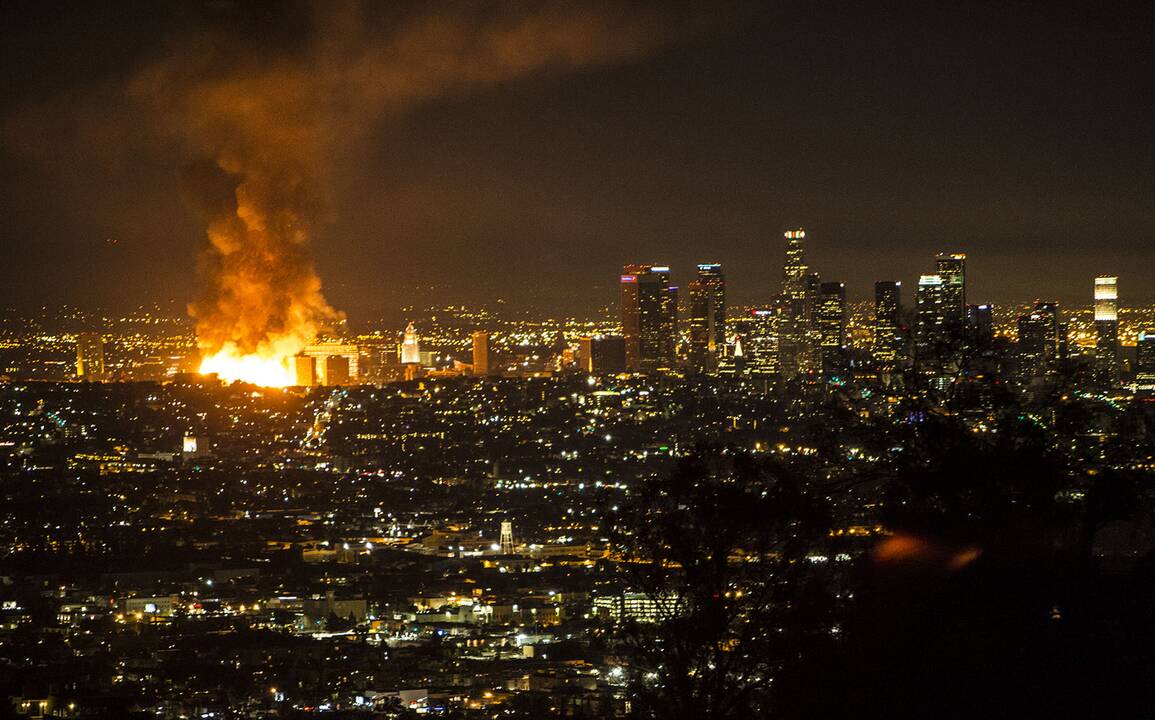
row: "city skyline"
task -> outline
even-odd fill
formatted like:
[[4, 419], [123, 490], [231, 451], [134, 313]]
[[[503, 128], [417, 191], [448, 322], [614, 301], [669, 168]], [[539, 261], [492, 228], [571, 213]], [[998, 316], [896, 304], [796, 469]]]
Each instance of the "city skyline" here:
[[[738, 2], [709, 23], [689, 4], [654, 4], [626, 18], [592, 6], [563, 11], [546, 2], [542, 13], [561, 27], [584, 27], [591, 33], [576, 59], [458, 91], [431, 88], [432, 98], [406, 99], [326, 157], [326, 216], [313, 228], [315, 263], [331, 306], [363, 316], [403, 303], [411, 288], [432, 287], [430, 302], [551, 302], [563, 312], [588, 311], [587, 288], [614, 297], [606, 268], [642, 261], [668, 263], [677, 275], [708, 259], [728, 266], [733, 302], [755, 302], [777, 271], [781, 228], [804, 225], [814, 237], [810, 260], [844, 283], [850, 300], [869, 299], [874, 280], [899, 279], [913, 288], [926, 255], [957, 247], [971, 254], [975, 296], [996, 302], [1079, 301], [1085, 277], [1152, 265], [1154, 226], [1146, 198], [1155, 178], [1132, 150], [1145, 144], [1142, 98], [1151, 81], [1153, 58], [1139, 29], [1149, 8], [1087, 23], [1078, 10], [1014, 6], [975, 14], [962, 7], [896, 12], [823, 3], [785, 4], [773, 11]], [[65, 22], [52, 23], [50, 8], [12, 3], [6, 25], [27, 38], [6, 46], [4, 68], [35, 68], [14, 76], [0, 102], [6, 219], [0, 239], [13, 261], [4, 264], [0, 304], [28, 308], [46, 301], [125, 308], [158, 301], [193, 302], [204, 288], [195, 271], [205, 234], [197, 203], [186, 199], [200, 172], [139, 93], [142, 76], [198, 37], [245, 43], [236, 60], [298, 62], [286, 45], [302, 40], [301, 53], [323, 38], [320, 20], [293, 2], [269, 16], [240, 5], [97, 9], [76, 3]], [[356, 33], [379, 29], [389, 38], [421, 22], [442, 22], [470, 37], [471, 23], [402, 5], [397, 17], [367, 12]], [[477, 24], [477, 33], [507, 31], [531, 20], [511, 12]], [[1140, 276], [1122, 281], [1135, 302], [1151, 302], [1155, 289]], [[124, 36], [115, 53], [97, 52], [109, 33]], [[791, 51], [789, 37], [809, 36], [814, 49]], [[597, 33], [617, 28], [623, 47]], [[50, 274], [61, 281], [46, 287], [36, 279]], [[33, 52], [53, 62], [30, 64]], [[1062, 124], [1047, 111], [1062, 106]]]
[[1155, 165], [1152, 161], [1155, 5], [806, 0], [4, 0], [0, 5], [0, 561], [0, 720], [168, 718], [410, 720], [859, 720], [1147, 717], [1155, 699], [1155, 282]]

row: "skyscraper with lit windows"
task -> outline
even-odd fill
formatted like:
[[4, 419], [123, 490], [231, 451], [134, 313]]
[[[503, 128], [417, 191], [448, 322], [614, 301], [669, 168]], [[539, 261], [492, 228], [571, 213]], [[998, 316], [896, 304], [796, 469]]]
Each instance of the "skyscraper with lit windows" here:
[[1118, 320], [1118, 278], [1114, 276], [1099, 276], [1094, 279], [1094, 323], [1096, 335], [1096, 342], [1094, 354], [1094, 364], [1098, 380], [1102, 383], [1113, 385], [1119, 382], [1119, 362], [1118, 347], [1119, 343]]
[[674, 366], [677, 289], [670, 285], [669, 267], [643, 264], [631, 264], [624, 267], [620, 278], [622, 325], [625, 344], [627, 369], [634, 371], [650, 371]]
[[708, 263], [697, 265], [697, 278], [689, 284], [689, 354], [691, 367], [701, 371], [713, 369], [718, 354], [726, 343], [726, 315], [725, 282], [721, 264]]
[[934, 341], [936, 347], [937, 365], [948, 374], [961, 365], [966, 345], [966, 310], [967, 306], [966, 269], [967, 254], [958, 252], [937, 254], [935, 274], [941, 279], [941, 317]]
[[882, 364], [889, 365], [895, 363], [900, 357], [903, 343], [902, 326], [901, 281], [879, 281], [875, 283], [874, 328], [873, 351], [875, 359]]
[[757, 377], [771, 377], [778, 374], [779, 347], [779, 313], [773, 308], [756, 308], [751, 310], [745, 322], [745, 332], [740, 338], [744, 361], [744, 370], [746, 374]]
[[1136, 388], [1149, 393], [1155, 390], [1155, 329], [1139, 332], [1136, 349]]
[[1027, 384], [1046, 378], [1054, 372], [1059, 350], [1059, 309], [1056, 302], [1037, 302], [1031, 312], [1020, 317], [1017, 324], [1018, 334], [1018, 357], [1020, 382]]
[[944, 327], [960, 340], [966, 316], [966, 253], [940, 253], [936, 259], [936, 274], [942, 279], [942, 306]]
[[915, 358], [921, 367], [931, 367], [936, 365], [942, 353], [945, 339], [944, 296], [944, 283], [941, 275], [923, 275], [919, 278], [916, 300]]
[[827, 377], [837, 375], [845, 371], [845, 359], [847, 314], [844, 282], [822, 282], [819, 287], [818, 301], [816, 311], [816, 322], [821, 350], [823, 371]]
[[800, 228], [784, 233], [786, 247], [782, 291], [782, 313], [779, 325], [779, 368], [782, 375], [787, 378], [818, 371], [817, 361], [821, 358], [818, 349], [818, 338], [814, 322], [814, 311], [818, 293], [818, 278], [816, 273], [810, 273], [805, 261], [804, 245], [805, 231]]

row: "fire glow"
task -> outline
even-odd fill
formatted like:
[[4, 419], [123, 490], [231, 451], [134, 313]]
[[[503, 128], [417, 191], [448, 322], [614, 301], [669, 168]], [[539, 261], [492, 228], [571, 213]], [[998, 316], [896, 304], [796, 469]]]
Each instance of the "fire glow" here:
[[208, 243], [199, 260], [204, 293], [188, 307], [195, 324], [201, 373], [268, 387], [296, 385], [296, 356], [319, 336], [331, 332], [345, 317], [326, 301], [313, 261], [311, 242], [317, 227], [331, 221], [328, 186], [330, 158], [346, 156], [363, 131], [380, 118], [450, 93], [498, 84], [545, 71], [565, 72], [623, 62], [645, 55], [668, 40], [659, 17], [637, 18], [635, 12], [571, 7], [570, 3], [519, 6], [477, 25], [471, 13], [460, 21], [440, 10], [415, 14], [384, 32], [352, 3], [315, 3], [303, 38], [286, 54], [260, 44], [234, 42], [229, 32], [199, 34], [170, 46], [170, 53], [143, 70], [131, 83], [132, 94], [146, 100], [189, 157], [182, 173], [189, 196], [205, 217]]
[[207, 375], [214, 374], [225, 382], [242, 382], [265, 387], [287, 387], [293, 385], [295, 381], [292, 364], [292, 356], [273, 352], [266, 354], [241, 354], [235, 346], [230, 344], [213, 355], [204, 357], [199, 368], [199, 373]]

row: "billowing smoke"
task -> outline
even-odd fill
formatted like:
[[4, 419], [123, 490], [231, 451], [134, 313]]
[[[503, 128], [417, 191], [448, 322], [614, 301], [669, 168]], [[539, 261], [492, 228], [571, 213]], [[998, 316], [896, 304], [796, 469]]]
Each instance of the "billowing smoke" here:
[[149, 101], [192, 155], [189, 186], [207, 214], [209, 244], [202, 258], [206, 295], [191, 306], [206, 371], [263, 384], [290, 384], [290, 361], [321, 329], [341, 317], [325, 300], [309, 246], [315, 227], [326, 219], [326, 161], [358, 140], [383, 116], [447, 94], [467, 92], [534, 73], [567, 71], [626, 60], [652, 50], [665, 39], [665, 28], [655, 15], [625, 4], [523, 3], [432, 3], [407, 11], [382, 2], [371, 8], [333, 2], [320, 3], [236, 30], [211, 30], [175, 40], [162, 60], [138, 76], [133, 90]]

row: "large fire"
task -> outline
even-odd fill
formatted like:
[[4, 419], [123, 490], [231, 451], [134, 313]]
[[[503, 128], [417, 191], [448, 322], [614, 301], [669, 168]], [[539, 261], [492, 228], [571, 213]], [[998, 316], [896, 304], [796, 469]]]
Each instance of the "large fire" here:
[[208, 244], [199, 261], [204, 294], [188, 308], [195, 321], [201, 373], [264, 386], [281, 387], [297, 384], [295, 356], [344, 317], [326, 302], [309, 243], [316, 227], [332, 220], [328, 207], [328, 164], [332, 158], [349, 156], [350, 144], [381, 117], [445, 94], [490, 86], [548, 70], [565, 72], [629, 60], [662, 45], [668, 32], [661, 16], [638, 17], [636, 11], [596, 10], [565, 2], [517, 4], [479, 24], [474, 12], [374, 13], [345, 2], [309, 4], [307, 33], [286, 52], [279, 52], [281, 43], [251, 43], [222, 27], [171, 45], [173, 52], [145, 70], [132, 82], [133, 93], [147, 99], [189, 156], [183, 174], [190, 197], [205, 215]]
[[213, 355], [204, 357], [198, 371], [203, 374], [215, 374], [222, 380], [228, 382], [243, 382], [266, 387], [287, 387], [295, 384], [292, 356], [273, 352], [266, 354], [242, 354], [235, 346], [230, 344]]

